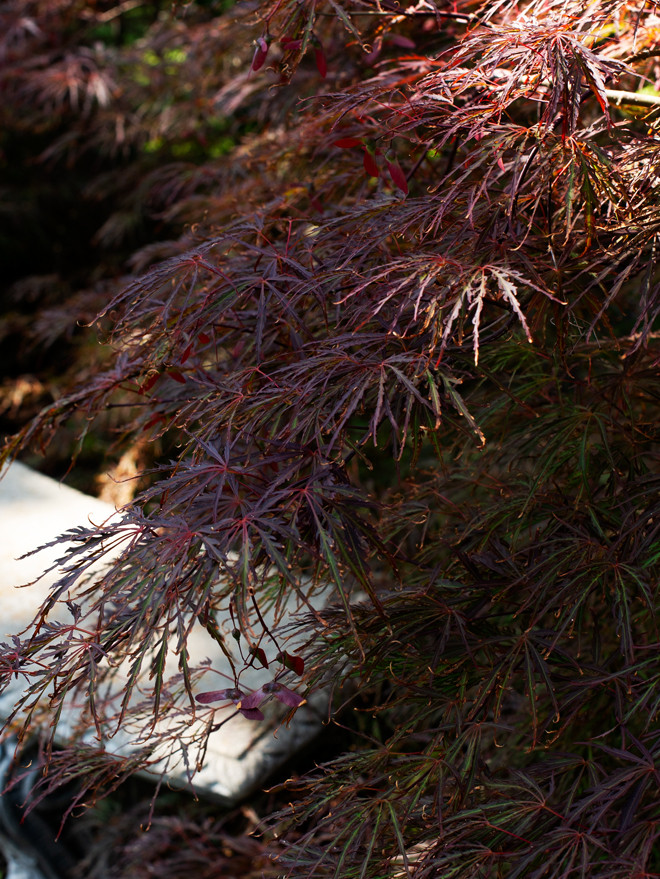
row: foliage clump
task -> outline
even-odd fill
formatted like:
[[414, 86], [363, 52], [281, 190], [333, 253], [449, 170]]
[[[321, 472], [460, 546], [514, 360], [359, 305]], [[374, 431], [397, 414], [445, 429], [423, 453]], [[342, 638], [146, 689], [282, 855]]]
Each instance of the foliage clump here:
[[[94, 694], [128, 660], [140, 704], [126, 699], [115, 722], [151, 725], [168, 715], [170, 741], [152, 735], [121, 772], [148, 766], [157, 746], [203, 750], [203, 737], [181, 738], [206, 669], [189, 667], [185, 642], [196, 621], [222, 641], [223, 612], [232, 631], [271, 661], [280, 648], [259, 610], [298, 598], [306, 646], [303, 696], [331, 681], [370, 698], [363, 744], [298, 782], [295, 805], [273, 818], [295, 841], [282, 863], [297, 877], [643, 877], [660, 872], [658, 806], [660, 663], [658, 656], [658, 359], [658, 136], [660, 21], [653, 9], [617, 0], [486, 3], [292, 2], [186, 5], [171, 19], [164, 9], [136, 42], [91, 44], [83, 23], [121, 17], [127, 5], [13, 0], [2, 7], [6, 39], [2, 84], [14, 126], [53, 131], [48, 156], [129, 155], [143, 204], [181, 234], [144, 245], [132, 258], [132, 275], [100, 280], [102, 325], [113, 354], [17, 434], [5, 454], [42, 442], [82, 412], [88, 426], [115, 410], [125, 444], [159, 440], [168, 451], [118, 523], [72, 534], [78, 553], [33, 627], [1, 654], [4, 680], [17, 673], [26, 681], [27, 728], [55, 712], [72, 689], [88, 693], [88, 716], [104, 731], [117, 710]], [[74, 742], [54, 756], [49, 783], [78, 774], [92, 793], [119, 772], [114, 758]], [[101, 579], [85, 582], [88, 566], [120, 543], [125, 548]], [[147, 170], [145, 157], [190, 141], [187, 156]], [[235, 139], [219, 157], [207, 145], [219, 118]], [[74, 616], [68, 626], [48, 621], [53, 604], [67, 600]], [[308, 599], [330, 583], [336, 601], [312, 613]], [[163, 680], [167, 652], [179, 657], [179, 677]], [[45, 33], [57, 33], [63, 42], [51, 51]], [[116, 216], [101, 235], [119, 235]]]

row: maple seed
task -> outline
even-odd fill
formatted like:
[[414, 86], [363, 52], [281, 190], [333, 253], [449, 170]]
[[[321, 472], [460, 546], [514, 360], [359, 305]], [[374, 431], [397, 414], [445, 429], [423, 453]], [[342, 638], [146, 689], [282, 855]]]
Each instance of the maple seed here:
[[270, 696], [274, 696], [281, 703], [296, 709], [308, 701], [278, 682], [271, 681], [240, 701], [237, 706], [241, 712], [250, 711], [258, 707], [264, 700]]
[[267, 660], [265, 652], [262, 648], [258, 647], [252, 647], [250, 652], [261, 664], [264, 668], [268, 668], [269, 664]]
[[416, 48], [415, 42], [411, 39], [402, 35], [396, 34], [389, 34], [386, 38], [386, 42], [387, 42], [402, 48], [412, 49]]
[[333, 145], [340, 148], [348, 148], [358, 146], [363, 146], [363, 142], [362, 138], [350, 137], [345, 137], [347, 138], [342, 138], [334, 142]]
[[314, 48], [315, 55], [316, 65], [319, 72], [322, 77], [325, 78], [327, 74], [327, 63], [326, 58], [324, 52], [322, 48]]
[[375, 177], [379, 177], [379, 171], [375, 156], [381, 154], [372, 141], [354, 137], [347, 137], [334, 141], [334, 146], [341, 148], [349, 148], [357, 146], [362, 146], [365, 151], [363, 162], [366, 173], [370, 176]]
[[379, 177], [379, 170], [375, 157], [382, 152], [376, 148], [375, 142], [370, 137], [364, 140], [364, 146], [365, 152], [363, 161], [365, 170], [368, 175], [372, 177]]
[[232, 688], [230, 689], [226, 689], [201, 693], [196, 696], [196, 701], [202, 704], [207, 704], [216, 701], [227, 701], [238, 702], [244, 695], [243, 691], [236, 688]]
[[238, 704], [239, 709], [243, 711], [248, 710], [252, 710], [258, 707], [265, 697], [263, 688], [260, 688], [240, 701]]
[[383, 37], [379, 35], [375, 39], [373, 45], [372, 51], [367, 55], [363, 59], [365, 64], [369, 65], [375, 61], [379, 56], [382, 50], [383, 42]]
[[294, 39], [286, 37], [282, 37], [280, 41], [285, 51], [296, 51], [301, 48], [303, 40], [299, 39]]
[[160, 373], [155, 373], [142, 384], [138, 389], [138, 393], [144, 394], [148, 391], [153, 387], [160, 376]]
[[202, 704], [206, 704], [216, 701], [229, 701], [233, 703], [241, 714], [248, 719], [253, 720], [263, 720], [265, 715], [255, 706], [244, 707], [242, 700], [244, 692], [237, 688], [231, 688], [217, 691], [211, 691], [199, 694], [195, 697], [198, 702]]
[[247, 719], [254, 720], [264, 720], [264, 714], [257, 708], [248, 709], [239, 707], [238, 709], [241, 714]]
[[268, 43], [264, 37], [259, 37], [257, 40], [257, 46], [255, 50], [251, 67], [251, 70], [255, 72], [261, 68], [265, 62], [268, 51]]
[[302, 657], [295, 655], [293, 655], [285, 651], [284, 653], [280, 653], [276, 658], [277, 661], [282, 663], [287, 668], [299, 675], [302, 675], [304, 670], [304, 661]]
[[364, 168], [367, 174], [372, 177], [379, 177], [379, 170], [374, 156], [366, 148], [365, 150], [363, 164], [364, 164]]
[[327, 76], [327, 62], [322, 44], [315, 35], [312, 42], [314, 49], [316, 65], [319, 73], [324, 78]]
[[154, 426], [159, 422], [166, 420], [162, 414], [155, 414], [146, 422], [142, 428], [142, 431], [145, 431]]
[[406, 195], [408, 194], [409, 190], [406, 178], [399, 164], [398, 160], [394, 151], [390, 149], [387, 152], [385, 157], [388, 170], [394, 184]]
[[305, 699], [278, 682], [274, 681], [263, 685], [262, 690], [265, 695], [274, 695], [277, 700], [290, 707], [297, 708], [306, 703]]

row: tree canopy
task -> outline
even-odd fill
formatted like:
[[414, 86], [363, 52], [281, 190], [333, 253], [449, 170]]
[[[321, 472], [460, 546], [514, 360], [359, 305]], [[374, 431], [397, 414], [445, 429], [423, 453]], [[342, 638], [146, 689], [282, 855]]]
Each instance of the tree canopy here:
[[[658, 312], [660, 308], [658, 136], [660, 21], [653, 6], [620, 0], [511, 2], [359, 0], [289, 0], [174, 4], [77, 0], [9, 0], [0, 6], [1, 108], [9, 163], [17, 144], [28, 143], [42, 168], [66, 181], [97, 211], [93, 257], [76, 244], [63, 268], [31, 276], [17, 260], [6, 327], [33, 346], [68, 345], [67, 375], [44, 357], [43, 408], [7, 441], [5, 458], [67, 436], [82, 448], [96, 432], [114, 437], [113, 455], [141, 446], [153, 449], [139, 490], [116, 524], [76, 531], [67, 571], [31, 627], [0, 654], [4, 682], [19, 674], [27, 688], [11, 725], [27, 731], [50, 723], [72, 689], [87, 695], [87, 725], [171, 722], [127, 762], [75, 740], [52, 754], [46, 788], [78, 775], [83, 797], [101, 794], [119, 774], [149, 765], [156, 747], [188, 750], [193, 767], [205, 744], [179, 735], [199, 705], [207, 669], [188, 666], [185, 642], [196, 622], [227, 646], [237, 669], [261, 656], [274, 665], [274, 686], [245, 698], [244, 712], [275, 696], [294, 710], [301, 698], [332, 681], [335, 706], [358, 699], [362, 744], [292, 784], [293, 806], [271, 818], [291, 841], [280, 867], [298, 877], [591, 877], [646, 877], [660, 873], [658, 784], [660, 681], [657, 622], [659, 565]], [[283, 608], [293, 595], [300, 603], [296, 625], [308, 644], [300, 657], [284, 657], [260, 610]], [[95, 695], [127, 661], [132, 670], [122, 708]], [[101, 579], [86, 580], [88, 568], [122, 540], [124, 549]], [[309, 597], [332, 583], [334, 598], [323, 611], [310, 609]], [[48, 619], [55, 602], [70, 604], [70, 625]], [[178, 656], [179, 675], [163, 679], [167, 653]], [[8, 188], [15, 203], [27, 184]]]

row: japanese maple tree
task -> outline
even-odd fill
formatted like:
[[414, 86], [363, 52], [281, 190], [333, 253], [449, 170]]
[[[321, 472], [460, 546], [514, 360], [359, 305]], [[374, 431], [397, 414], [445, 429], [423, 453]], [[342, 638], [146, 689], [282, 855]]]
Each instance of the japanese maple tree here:
[[[59, 306], [75, 321], [82, 303], [96, 302], [103, 353], [86, 375], [7, 442], [5, 458], [42, 444], [77, 417], [90, 433], [111, 411], [124, 444], [158, 440], [165, 450], [119, 522], [66, 535], [76, 546], [66, 572], [30, 629], [2, 651], [2, 679], [21, 676], [26, 690], [11, 723], [25, 732], [55, 716], [70, 689], [89, 693], [87, 718], [101, 727], [117, 710], [95, 695], [126, 660], [133, 668], [119, 722], [155, 731], [125, 763], [76, 740], [53, 755], [47, 785], [79, 775], [83, 792], [96, 793], [120, 774], [146, 767], [163, 746], [203, 754], [204, 740], [182, 736], [193, 710], [212, 712], [217, 699], [257, 719], [263, 699], [275, 697], [291, 710], [331, 680], [339, 701], [359, 695], [368, 706], [362, 744], [295, 783], [295, 806], [271, 818], [292, 840], [280, 868], [300, 877], [646, 877], [660, 873], [658, 777], [660, 506], [658, 339], [660, 198], [659, 141], [660, 19], [652, 5], [613, 0], [512, 2], [355, 0], [284, 0], [164, 7], [135, 42], [105, 39], [99, 29], [139, 4], [72, 0], [10, 0], [1, 6], [3, 113], [15, 130], [50, 132], [46, 160], [75, 163], [97, 154], [130, 167], [132, 196], [173, 234], [143, 243], [123, 276], [108, 270]], [[206, 667], [190, 668], [184, 643], [196, 620], [217, 640], [245, 644], [237, 663], [271, 662], [274, 682], [249, 695], [237, 686], [213, 691]], [[258, 609], [282, 609], [294, 596], [299, 605], [296, 628], [307, 645], [299, 656], [285, 654]], [[88, 568], [119, 545], [124, 548], [102, 577], [87, 581]], [[68, 601], [73, 614], [70, 626], [49, 621], [53, 606]], [[180, 675], [168, 682], [161, 674], [168, 651], [179, 657]], [[325, 610], [312, 610], [309, 597], [330, 585], [334, 593]], [[217, 132], [231, 131], [232, 143], [217, 150]]]

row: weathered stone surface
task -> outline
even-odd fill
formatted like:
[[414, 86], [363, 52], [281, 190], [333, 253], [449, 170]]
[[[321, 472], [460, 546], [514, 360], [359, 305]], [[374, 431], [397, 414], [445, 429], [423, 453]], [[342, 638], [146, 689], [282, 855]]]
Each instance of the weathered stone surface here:
[[[34, 580], [63, 553], [62, 545], [18, 561], [18, 556], [48, 542], [71, 527], [92, 523], [99, 524], [116, 514], [112, 506], [67, 487], [18, 463], [13, 463], [0, 482], [0, 532], [2, 539], [0, 550], [0, 641], [27, 627], [57, 576], [56, 570], [29, 587], [17, 588]], [[214, 796], [229, 804], [237, 801], [265, 783], [270, 772], [315, 735], [321, 724], [324, 698], [320, 696], [312, 705], [304, 705], [296, 713], [289, 728], [280, 728], [274, 737], [272, 729], [282, 715], [282, 706], [274, 702], [265, 707], [266, 721], [249, 721], [238, 714], [211, 735], [203, 769], [195, 778], [195, 787], [199, 792]], [[226, 658], [218, 646], [200, 625], [193, 633], [188, 643], [191, 666], [208, 658], [219, 675], [207, 675], [204, 690], [232, 686], [230, 679], [221, 677], [230, 673]], [[241, 677], [241, 685], [254, 690], [272, 678], [272, 673], [264, 669], [250, 669]], [[17, 681], [0, 699], [0, 719], [9, 714], [24, 683]], [[113, 751], [129, 751], [132, 745], [128, 736], [116, 736], [109, 745]], [[171, 781], [185, 783], [186, 776], [181, 766], [170, 773]], [[176, 669], [176, 657], [172, 657], [168, 668], [173, 673]], [[217, 712], [218, 720], [223, 718], [223, 710]]]
[[99, 524], [116, 514], [113, 506], [88, 496], [39, 473], [16, 461], [4, 471], [0, 484], [0, 638], [17, 633], [29, 623], [37, 608], [47, 596], [50, 587], [57, 578], [56, 572], [52, 572], [27, 589], [16, 588], [37, 579], [64, 552], [61, 546], [50, 548], [26, 559], [19, 558], [71, 528], [82, 525]]

